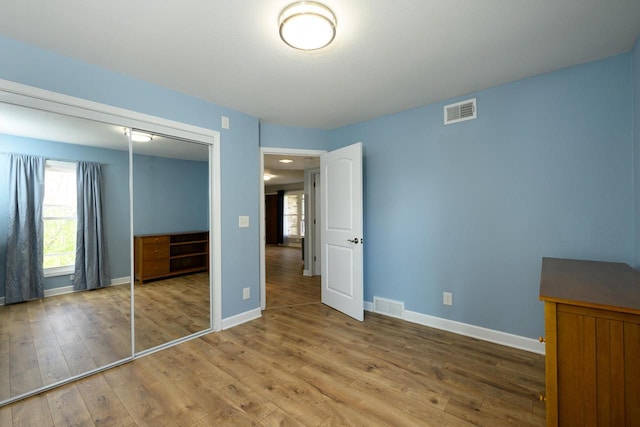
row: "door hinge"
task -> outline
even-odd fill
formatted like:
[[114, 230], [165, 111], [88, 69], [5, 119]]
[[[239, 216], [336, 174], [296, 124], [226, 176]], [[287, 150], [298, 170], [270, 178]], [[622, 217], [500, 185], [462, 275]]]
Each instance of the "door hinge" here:
[[313, 222], [314, 226], [316, 223], [316, 219], [314, 219]]
[[315, 255], [314, 258], [314, 262], [317, 261], [317, 257]]

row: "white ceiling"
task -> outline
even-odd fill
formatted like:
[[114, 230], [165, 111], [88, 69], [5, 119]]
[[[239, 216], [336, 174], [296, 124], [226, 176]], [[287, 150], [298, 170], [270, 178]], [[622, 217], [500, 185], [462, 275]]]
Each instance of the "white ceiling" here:
[[[270, 175], [271, 179], [265, 182], [265, 186], [270, 187], [289, 184], [300, 183], [304, 182], [304, 170], [311, 169], [316, 169], [320, 167], [320, 157], [308, 156], [300, 156], [280, 155], [264, 154], [264, 171], [265, 175]], [[280, 163], [284, 159], [292, 160], [292, 163]]]
[[640, 1], [636, 0], [341, 0], [323, 0], [338, 16], [338, 32], [334, 43], [322, 51], [302, 52], [287, 47], [278, 37], [277, 16], [292, 0], [191, 0], [187, 2], [147, 0], [78, 1], [74, 0], [0, 0], [0, 34], [258, 117], [265, 123], [330, 129], [427, 104], [504, 83], [621, 53], [630, 49], [640, 33]]

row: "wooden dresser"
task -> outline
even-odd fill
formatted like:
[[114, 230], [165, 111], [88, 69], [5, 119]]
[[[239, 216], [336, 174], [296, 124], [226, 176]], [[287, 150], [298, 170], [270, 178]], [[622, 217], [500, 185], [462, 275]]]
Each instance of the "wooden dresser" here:
[[640, 426], [640, 274], [626, 264], [549, 258], [543, 258], [539, 298], [545, 302], [545, 338], [540, 338], [546, 342], [546, 414], [547, 426]]
[[141, 283], [148, 280], [163, 278], [189, 273], [208, 271], [209, 267], [209, 231], [194, 231], [180, 233], [145, 235], [137, 235], [134, 239], [134, 259], [135, 279]]

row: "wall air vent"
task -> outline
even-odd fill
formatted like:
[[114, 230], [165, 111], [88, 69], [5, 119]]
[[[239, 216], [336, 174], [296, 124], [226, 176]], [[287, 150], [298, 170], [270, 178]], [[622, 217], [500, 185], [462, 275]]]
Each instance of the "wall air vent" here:
[[374, 296], [374, 310], [372, 310], [376, 313], [382, 314], [402, 319], [404, 318], [404, 303]]
[[471, 99], [460, 102], [444, 106], [444, 124], [446, 125], [463, 121], [474, 119], [477, 117], [476, 102], [476, 98]]

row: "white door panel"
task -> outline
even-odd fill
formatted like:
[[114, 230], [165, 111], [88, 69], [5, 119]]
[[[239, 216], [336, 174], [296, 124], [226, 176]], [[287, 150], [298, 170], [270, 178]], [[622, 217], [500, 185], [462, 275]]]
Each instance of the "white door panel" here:
[[322, 302], [358, 320], [364, 320], [363, 289], [363, 227], [362, 204], [362, 144], [359, 143], [321, 155], [321, 195], [322, 213], [321, 217], [322, 267]]

